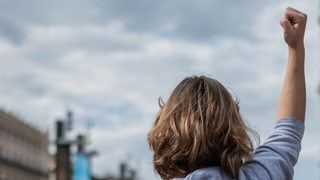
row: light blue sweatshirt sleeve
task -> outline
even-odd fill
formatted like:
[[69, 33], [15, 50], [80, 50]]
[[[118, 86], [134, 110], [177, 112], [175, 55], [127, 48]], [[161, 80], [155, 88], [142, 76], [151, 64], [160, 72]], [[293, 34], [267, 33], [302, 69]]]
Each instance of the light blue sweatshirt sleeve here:
[[259, 147], [254, 154], [252, 160], [247, 163], [240, 171], [239, 178], [237, 179], [254, 179], [256, 178], [261, 179], [284, 180], [289, 180], [293, 179], [294, 171], [293, 167], [297, 162], [301, 148], [301, 141], [303, 136], [304, 130], [304, 122], [294, 119], [288, 119], [284, 119], [278, 120], [276, 126], [274, 130], [265, 143]]

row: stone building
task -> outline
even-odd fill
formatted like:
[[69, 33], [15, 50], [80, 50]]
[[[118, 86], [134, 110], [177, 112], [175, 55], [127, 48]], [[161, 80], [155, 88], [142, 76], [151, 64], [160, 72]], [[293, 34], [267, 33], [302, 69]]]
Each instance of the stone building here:
[[49, 162], [48, 141], [48, 133], [44, 133], [20, 120], [16, 117], [0, 109], [0, 180], [48, 180], [48, 176], [49, 172], [48, 167]]

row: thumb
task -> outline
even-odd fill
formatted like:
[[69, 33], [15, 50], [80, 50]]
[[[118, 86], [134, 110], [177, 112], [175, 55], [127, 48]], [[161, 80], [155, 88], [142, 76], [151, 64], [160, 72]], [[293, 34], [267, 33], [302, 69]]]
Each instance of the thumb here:
[[286, 19], [282, 19], [280, 22], [281, 26], [283, 27], [285, 35], [286, 34], [291, 34], [293, 31], [294, 30], [292, 25], [291, 25], [290, 21]]

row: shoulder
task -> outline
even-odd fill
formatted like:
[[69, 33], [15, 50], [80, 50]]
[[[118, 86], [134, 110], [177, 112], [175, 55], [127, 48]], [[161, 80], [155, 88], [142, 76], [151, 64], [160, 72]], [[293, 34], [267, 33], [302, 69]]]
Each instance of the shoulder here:
[[196, 170], [189, 174], [187, 177], [183, 178], [175, 179], [176, 180], [191, 180], [208, 179], [219, 179], [228, 180], [232, 180], [229, 176], [224, 173], [219, 167], [206, 167], [208, 168], [204, 168]]
[[277, 121], [275, 128], [271, 134], [267, 139], [265, 143], [258, 147], [252, 158], [241, 170], [243, 174], [249, 173], [257, 177], [262, 177], [266, 179], [293, 179], [294, 170], [293, 168], [297, 162], [301, 148], [301, 141], [303, 136], [304, 130], [304, 123], [298, 120], [290, 118], [285, 118]]

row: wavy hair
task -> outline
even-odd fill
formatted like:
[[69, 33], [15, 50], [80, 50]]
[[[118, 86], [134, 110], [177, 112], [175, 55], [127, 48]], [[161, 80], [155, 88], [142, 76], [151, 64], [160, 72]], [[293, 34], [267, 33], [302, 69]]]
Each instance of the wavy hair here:
[[216, 80], [203, 76], [193, 76], [186, 78], [178, 84], [165, 104], [159, 97], [160, 110], [152, 128], [148, 135], [148, 140], [150, 147], [154, 152], [154, 167], [157, 173], [164, 179], [168, 179], [184, 177], [191, 172], [197, 169], [212, 166], [218, 166], [227, 174], [232, 178], [236, 177], [241, 166], [252, 157], [254, 146], [250, 137], [251, 133], [254, 137], [259, 138], [256, 132], [249, 128], [244, 122], [239, 112], [238, 101], [235, 101], [226, 88]]

